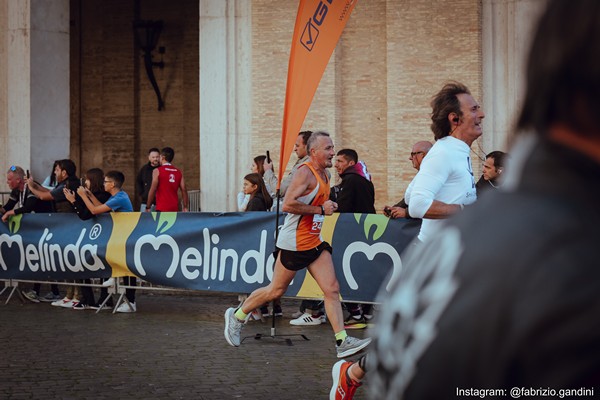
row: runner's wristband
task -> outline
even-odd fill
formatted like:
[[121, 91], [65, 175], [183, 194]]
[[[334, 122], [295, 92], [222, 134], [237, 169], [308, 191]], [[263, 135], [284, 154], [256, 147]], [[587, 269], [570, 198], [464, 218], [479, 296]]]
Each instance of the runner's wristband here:
[[319, 206], [321, 207], [321, 215], [325, 216], [323, 215], [325, 215], [325, 211], [323, 205]]

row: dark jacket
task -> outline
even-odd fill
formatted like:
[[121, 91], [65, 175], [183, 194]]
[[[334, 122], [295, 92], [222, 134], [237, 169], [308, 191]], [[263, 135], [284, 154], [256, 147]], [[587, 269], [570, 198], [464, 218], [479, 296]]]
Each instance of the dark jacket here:
[[266, 202], [262, 194], [263, 193], [257, 192], [250, 200], [246, 208], [246, 211], [268, 211], [267, 203]]
[[63, 189], [66, 188], [76, 193], [77, 189], [80, 185], [80, 180], [75, 176], [69, 177], [64, 181], [58, 184], [58, 186], [52, 191], [58, 190], [58, 196], [54, 196], [54, 208], [55, 212], [75, 212], [70, 202], [66, 198], [62, 192]]
[[494, 183], [484, 179], [483, 175], [482, 175], [476, 184], [476, 188], [477, 196], [481, 196], [482, 193], [491, 189], [491, 190], [495, 190], [499, 187], [492, 184]]
[[150, 162], [149, 162], [143, 166], [138, 173], [135, 183], [137, 192], [139, 196], [141, 196], [142, 203], [145, 204], [148, 197], [150, 186], [151, 188], [153, 171], [156, 167], [151, 166]]
[[[49, 213], [53, 211], [53, 206], [51, 201], [44, 201], [39, 199], [30, 191], [26, 185], [23, 193], [16, 189], [12, 190], [10, 194], [9, 199], [3, 208], [6, 211], [14, 209], [15, 215], [26, 213], [42, 213], [47, 212]], [[19, 202], [22, 196], [22, 204], [20, 207], [16, 207]]]
[[375, 213], [374, 200], [375, 195], [374, 190], [374, 186], [363, 162], [359, 160], [359, 163], [349, 167], [340, 175], [342, 181], [339, 185], [332, 187], [330, 194], [330, 199], [338, 204], [337, 212], [356, 213]]
[[[75, 211], [81, 220], [86, 220], [90, 219], [95, 216], [88, 208], [83, 201], [79, 195], [76, 195], [76, 200], [73, 206], [74, 211]], [[103, 190], [102, 191], [94, 192], [93, 194], [100, 202], [104, 204], [111, 196], [111, 194]]]

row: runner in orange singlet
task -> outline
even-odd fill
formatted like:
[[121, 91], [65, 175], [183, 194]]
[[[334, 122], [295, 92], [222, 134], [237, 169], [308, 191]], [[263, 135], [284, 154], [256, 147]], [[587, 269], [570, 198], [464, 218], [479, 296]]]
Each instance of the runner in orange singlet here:
[[314, 132], [308, 140], [307, 145], [309, 160], [297, 170], [287, 191], [283, 205], [283, 211], [288, 213], [277, 242], [276, 257], [272, 281], [268, 286], [254, 290], [239, 309], [229, 308], [225, 314], [225, 338], [230, 345], [239, 347], [242, 327], [251, 311], [270, 301], [283, 295], [298, 270], [307, 268], [323, 292], [326, 312], [335, 334], [337, 357], [342, 358], [359, 352], [370, 343], [370, 339], [358, 339], [347, 335], [344, 327], [343, 314], [339, 297], [339, 286], [335, 273], [331, 255], [331, 246], [321, 238], [322, 223], [325, 215], [330, 215], [337, 210], [337, 204], [329, 199], [329, 180], [325, 169], [332, 167], [332, 160], [335, 155], [333, 142], [327, 132]]

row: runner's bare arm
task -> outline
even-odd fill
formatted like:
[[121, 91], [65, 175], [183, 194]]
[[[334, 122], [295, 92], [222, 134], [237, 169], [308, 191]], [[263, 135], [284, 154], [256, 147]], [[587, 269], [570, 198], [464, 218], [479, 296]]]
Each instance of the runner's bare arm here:
[[319, 206], [307, 205], [297, 200], [297, 199], [310, 193], [317, 186], [317, 180], [309, 168], [300, 168], [295, 172], [289, 187], [286, 192], [282, 209], [284, 212], [303, 215], [314, 214], [322, 214], [323, 210], [326, 215], [332, 215], [337, 209], [337, 203], [330, 200], [324, 202], [322, 208]]
[[320, 214], [321, 210], [320, 206], [313, 206], [305, 204], [297, 200], [298, 198], [308, 194], [314, 189], [317, 184], [317, 180], [308, 167], [302, 167], [295, 172], [289, 187], [286, 192], [282, 209], [284, 212], [296, 214]]

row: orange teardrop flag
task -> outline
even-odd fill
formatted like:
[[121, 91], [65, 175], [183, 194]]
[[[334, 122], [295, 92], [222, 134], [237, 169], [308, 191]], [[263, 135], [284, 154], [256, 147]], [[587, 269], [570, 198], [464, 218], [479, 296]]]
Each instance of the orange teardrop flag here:
[[283, 119], [281, 146], [279, 163], [278, 190], [286, 166], [292, 153], [295, 142], [327, 64], [355, 5], [358, 0], [300, 0], [293, 36], [290, 54]]

